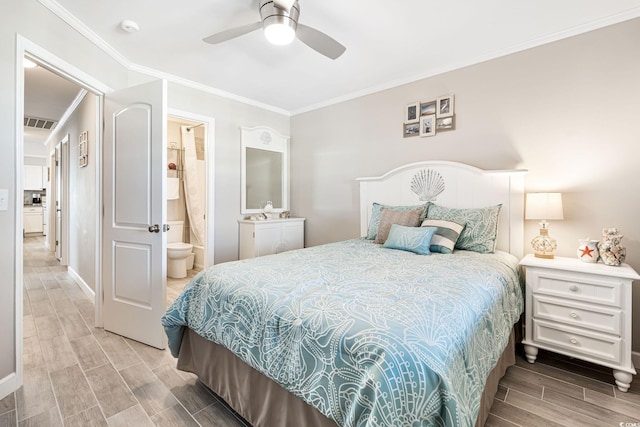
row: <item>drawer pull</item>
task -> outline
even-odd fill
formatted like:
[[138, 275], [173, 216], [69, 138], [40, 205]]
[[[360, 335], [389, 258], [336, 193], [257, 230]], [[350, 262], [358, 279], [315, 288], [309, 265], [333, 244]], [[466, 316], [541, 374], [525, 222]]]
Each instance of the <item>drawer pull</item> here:
[[579, 289], [580, 288], [576, 285], [574, 285], [569, 288], [572, 292], [577, 292]]
[[570, 318], [571, 317], [575, 319], [578, 318], [578, 314], [575, 312], [571, 312], [570, 314]]
[[575, 345], [579, 344], [578, 343], [578, 341], [575, 337], [571, 337], [570, 340], [571, 343]]

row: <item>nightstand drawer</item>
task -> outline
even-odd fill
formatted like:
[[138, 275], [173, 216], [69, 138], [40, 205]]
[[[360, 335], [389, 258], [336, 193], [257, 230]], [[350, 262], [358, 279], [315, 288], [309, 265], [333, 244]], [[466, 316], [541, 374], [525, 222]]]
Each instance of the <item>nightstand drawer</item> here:
[[580, 353], [587, 356], [611, 363], [619, 363], [621, 360], [621, 338], [590, 332], [576, 328], [551, 323], [533, 319], [533, 341], [542, 344], [546, 344], [559, 350], [563, 350], [571, 354]]
[[584, 279], [580, 278], [581, 275], [574, 273], [570, 275], [566, 275], [559, 272], [547, 271], [533, 273], [534, 278], [530, 282], [533, 292], [539, 294], [543, 294], [573, 299], [574, 300], [592, 302], [620, 307], [621, 303], [621, 286], [618, 280], [602, 277], [593, 278], [585, 275]]
[[548, 320], [554, 322], [559, 322], [573, 326], [586, 328], [597, 331], [616, 335], [620, 337], [622, 328], [622, 315], [621, 310], [600, 306], [575, 302], [570, 302], [565, 299], [560, 299], [535, 295], [533, 297], [533, 314], [534, 318]]

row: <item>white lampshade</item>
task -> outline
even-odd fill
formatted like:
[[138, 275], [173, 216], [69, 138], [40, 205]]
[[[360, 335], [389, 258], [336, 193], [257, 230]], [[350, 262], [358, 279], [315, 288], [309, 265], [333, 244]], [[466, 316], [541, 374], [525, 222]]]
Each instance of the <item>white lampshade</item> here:
[[526, 196], [526, 204], [525, 219], [530, 220], [563, 220], [563, 210], [561, 193], [528, 193]]

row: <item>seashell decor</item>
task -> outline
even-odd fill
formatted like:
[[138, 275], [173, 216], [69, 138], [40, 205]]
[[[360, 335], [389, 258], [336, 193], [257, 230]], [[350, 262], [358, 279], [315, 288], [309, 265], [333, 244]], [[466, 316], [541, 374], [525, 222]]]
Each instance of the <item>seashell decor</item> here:
[[599, 245], [600, 256], [604, 264], [614, 266], [618, 266], [622, 264], [626, 257], [626, 248], [621, 243], [621, 239], [625, 236], [618, 232], [617, 228], [604, 228], [602, 232], [603, 238]]
[[423, 169], [416, 173], [412, 179], [410, 188], [415, 194], [419, 196], [419, 200], [427, 202], [430, 201], [435, 201], [438, 195], [442, 193], [445, 189], [445, 185], [444, 180], [439, 173], [431, 169], [427, 170]]

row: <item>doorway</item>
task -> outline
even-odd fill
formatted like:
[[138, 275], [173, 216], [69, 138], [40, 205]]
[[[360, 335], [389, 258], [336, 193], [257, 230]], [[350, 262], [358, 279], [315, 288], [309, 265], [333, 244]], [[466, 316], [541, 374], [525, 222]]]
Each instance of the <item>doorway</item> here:
[[[211, 117], [174, 109], [168, 109], [167, 138], [168, 163], [176, 163], [172, 160], [179, 160], [181, 171], [175, 171], [168, 164], [167, 171], [167, 178], [179, 177], [179, 195], [187, 196], [181, 201], [175, 202], [173, 198], [168, 200], [167, 220], [171, 221], [185, 219], [185, 241], [194, 244], [194, 267], [200, 270], [214, 264], [214, 197], [213, 192], [215, 181], [214, 165], [215, 133], [215, 119]], [[188, 195], [189, 185], [184, 183], [190, 178], [198, 182], [191, 191], [196, 192], [201, 204], [199, 210], [191, 209], [191, 216], [201, 215], [201, 224], [195, 227], [189, 217]], [[184, 130], [188, 133], [193, 132], [191, 156], [186, 152]], [[201, 236], [192, 236], [200, 232]]]
[[[104, 172], [103, 157], [103, 147], [106, 139], [102, 131], [111, 127], [103, 125], [104, 108], [102, 99], [106, 99], [105, 104], [113, 93], [101, 83], [18, 35], [17, 54], [16, 61], [26, 55], [51, 69], [90, 92], [95, 100], [95, 112], [93, 116], [93, 126], [89, 132], [95, 139], [95, 146], [89, 149], [89, 167], [82, 169], [82, 173], [87, 173], [93, 166], [94, 184], [85, 189], [95, 194], [93, 213], [89, 215], [96, 223], [89, 234], [90, 238], [88, 244], [95, 252], [90, 263], [96, 267], [93, 274], [95, 307], [95, 326], [103, 327], [102, 305], [103, 293], [103, 267], [103, 254], [106, 255], [102, 248], [103, 240], [103, 224], [111, 223], [103, 218], [103, 194], [109, 193], [102, 188]], [[200, 116], [186, 112], [171, 112], [179, 117], [186, 118], [191, 125], [206, 122], [206, 179], [208, 188], [213, 189], [213, 160], [214, 122], [212, 118]], [[23, 293], [20, 286], [16, 286], [16, 347], [17, 377], [22, 378], [22, 315]], [[206, 241], [203, 267], [213, 264], [213, 208], [214, 204], [213, 197], [207, 195], [205, 203], [207, 212], [212, 214], [206, 216]], [[78, 137], [72, 132], [66, 144], [68, 148], [67, 164], [77, 170], [77, 153]], [[24, 274], [23, 270], [22, 241], [16, 238], [16, 283], [22, 283]], [[18, 96], [16, 104], [16, 116], [22, 116], [24, 101]], [[24, 90], [24, 77], [22, 76], [16, 83], [18, 93]], [[22, 206], [16, 206], [16, 218], [22, 218]], [[20, 125], [16, 123], [18, 130], [17, 142], [23, 138]], [[23, 151], [22, 147], [18, 147], [16, 157], [21, 158]], [[22, 229], [22, 220], [17, 220], [16, 229]], [[21, 181], [16, 182], [16, 191], [21, 191]], [[62, 151], [60, 155], [64, 158], [64, 144], [60, 144]], [[16, 162], [16, 170], [20, 173], [20, 163]], [[62, 245], [61, 259], [64, 259], [64, 245]], [[73, 199], [74, 194], [69, 194], [66, 200]], [[159, 162], [157, 164], [166, 167], [166, 163]], [[153, 223], [144, 229], [148, 233], [147, 229], [152, 227]], [[138, 168], [135, 164], [130, 170]], [[110, 96], [103, 97], [108, 91]], [[18, 66], [18, 71], [25, 71]], [[85, 129], [77, 129], [78, 133]], [[133, 200], [143, 200], [139, 197]], [[73, 263], [73, 255], [70, 260]], [[109, 211], [107, 206], [104, 210]], [[164, 98], [166, 104], [166, 94]], [[73, 176], [68, 177], [73, 180]]]
[[[15, 55], [16, 69], [16, 80], [15, 127], [16, 131], [15, 150], [15, 165], [16, 176], [14, 212], [15, 219], [14, 246], [15, 272], [14, 301], [15, 329], [15, 376], [12, 385], [8, 383], [4, 385], [16, 390], [23, 383], [24, 313], [24, 304], [25, 292], [23, 286], [25, 281], [24, 266], [23, 220], [24, 208], [22, 201], [24, 190], [23, 174], [25, 153], [30, 149], [25, 147], [25, 137], [29, 136], [25, 129], [25, 106], [31, 102], [26, 91], [26, 68], [24, 58], [28, 58], [41, 68], [38, 69], [48, 71], [67, 83], [76, 87], [75, 95], [59, 117], [58, 123], [66, 121], [88, 92], [93, 94], [93, 106], [95, 113], [89, 119], [88, 129], [96, 138], [96, 144], [100, 145], [102, 106], [101, 95], [109, 89], [100, 82], [21, 36], [17, 34]], [[51, 209], [53, 199], [49, 197], [47, 201], [48, 206], [46, 222], [50, 228], [49, 236], [55, 234], [53, 220], [55, 209]], [[96, 194], [96, 200], [100, 199], [99, 170], [96, 166], [93, 188]], [[73, 144], [71, 138], [61, 145], [60, 155], [68, 160], [71, 155], [65, 153]], [[100, 219], [97, 214], [99, 205], [95, 203], [94, 210], [97, 223], [93, 234], [94, 238], [99, 239]], [[48, 164], [55, 153], [50, 154], [41, 141], [40, 146], [44, 151], [43, 157]], [[89, 153], [91, 161], [97, 166], [98, 150]], [[91, 263], [97, 266], [100, 255], [99, 246], [96, 246], [95, 258]], [[65, 248], [61, 246], [60, 258], [65, 262]], [[53, 174], [51, 169], [47, 169], [47, 174], [50, 180]], [[62, 216], [61, 229], [67, 221]], [[45, 249], [53, 252], [55, 244]], [[41, 103], [36, 101], [35, 105], [45, 106], [46, 102]], [[62, 170], [62, 178], [58, 180], [64, 182], [65, 175]], [[64, 195], [64, 185], [59, 192]], [[94, 279], [98, 277], [99, 272], [95, 272]], [[35, 112], [36, 117], [41, 115]]]

